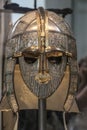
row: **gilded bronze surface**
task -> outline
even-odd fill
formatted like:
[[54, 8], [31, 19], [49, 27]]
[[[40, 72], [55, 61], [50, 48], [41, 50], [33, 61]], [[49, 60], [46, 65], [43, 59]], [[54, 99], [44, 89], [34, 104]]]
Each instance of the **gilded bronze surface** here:
[[[61, 94], [64, 88], [64, 87], [60, 87], [62, 82], [65, 78], [65, 73], [68, 65], [69, 69], [69, 74], [68, 78], [66, 82], [66, 92], [64, 97], [64, 92], [63, 95], [64, 99], [63, 100], [60, 104], [56, 103], [50, 107], [49, 108], [50, 104], [49, 102], [47, 103], [49, 104], [47, 108], [59, 110], [70, 111], [71, 107], [72, 106], [75, 99], [75, 97], [74, 96], [77, 90], [77, 61], [76, 42], [69, 26], [66, 22], [61, 16], [54, 13], [55, 12], [48, 11], [42, 8], [39, 8], [39, 9], [32, 12], [27, 13], [17, 21], [13, 27], [13, 29], [7, 43], [6, 44], [5, 65], [4, 70], [4, 82], [3, 87], [5, 91], [5, 95], [2, 101], [6, 99], [8, 103], [8, 107], [12, 108], [14, 112], [19, 110], [17, 109], [22, 109], [21, 105], [20, 104], [20, 97], [22, 98], [23, 102], [25, 102], [23, 105], [23, 109], [28, 108], [26, 104], [30, 101], [32, 108], [36, 108], [36, 105], [32, 106], [34, 100], [37, 104], [37, 98], [43, 98], [41, 99], [47, 98], [47, 101], [52, 101], [48, 99], [56, 100], [57, 96], [60, 92], [60, 88], [61, 88]], [[19, 65], [18, 80], [14, 80], [15, 74], [14, 72], [15, 68], [17, 61]], [[28, 96], [24, 96], [27, 94], [25, 93], [28, 93], [34, 96], [33, 100], [29, 100]], [[14, 101], [16, 106], [17, 107], [13, 108], [14, 104], [14, 103], [9, 100], [14, 99], [15, 101]], [[18, 94], [19, 90], [21, 91], [22, 95], [24, 95], [23, 98]], [[18, 81], [23, 82], [23, 86], [25, 86], [25, 88], [22, 88], [22, 84], [21, 86]], [[19, 87], [15, 88], [17, 83]], [[62, 101], [62, 98], [60, 94], [60, 98]], [[22, 73], [20, 77], [19, 73]], [[55, 98], [54, 98], [55, 92], [56, 94]], [[61, 106], [60, 109], [57, 107]], [[3, 110], [7, 110], [5, 109], [2, 107]], [[17, 100], [16, 100], [16, 96], [17, 96]], [[3, 107], [3, 103], [1, 103], [2, 105]]]

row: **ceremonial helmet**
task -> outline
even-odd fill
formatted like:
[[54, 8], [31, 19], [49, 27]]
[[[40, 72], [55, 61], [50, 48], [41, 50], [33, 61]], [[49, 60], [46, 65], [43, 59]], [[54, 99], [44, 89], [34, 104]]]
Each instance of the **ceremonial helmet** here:
[[46, 98], [50, 96], [54, 93], [61, 83], [64, 77], [65, 73], [66, 67], [69, 66], [70, 75], [70, 79], [69, 88], [71, 94], [75, 93], [76, 92], [77, 74], [77, 60], [76, 43], [75, 38], [74, 38], [70, 27], [62, 16], [50, 11], [46, 10], [41, 7], [36, 10], [27, 13], [19, 19], [18, 20], [13, 27], [11, 34], [9, 38], [9, 42], [7, 43], [7, 47], [9, 48], [10, 46], [10, 50], [8, 48], [6, 54], [8, 58], [9, 57], [12, 56], [10, 57], [18, 58], [19, 60], [19, 64], [22, 77], [26, 85], [33, 94], [40, 98]]

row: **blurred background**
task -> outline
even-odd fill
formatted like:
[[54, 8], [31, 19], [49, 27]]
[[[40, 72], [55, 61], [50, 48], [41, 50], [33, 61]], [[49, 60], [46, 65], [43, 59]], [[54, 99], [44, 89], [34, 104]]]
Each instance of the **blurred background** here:
[[[66, 20], [70, 25], [72, 29], [74, 36], [76, 40], [77, 46], [77, 56], [78, 62], [87, 55], [87, 0], [56, 0], [37, 0], [37, 9], [39, 6], [43, 6], [45, 8], [55, 8], [59, 9], [70, 8], [74, 11], [73, 12], [71, 15], [67, 15], [65, 18]], [[17, 19], [23, 15], [25, 14], [11, 13], [4, 13], [1, 11], [5, 8], [2, 7], [5, 5], [6, 0], [0, 0], [0, 90], [0, 96], [1, 98], [2, 88], [2, 76], [3, 60], [3, 53], [5, 42], [8, 36], [9, 31], [14, 23], [15, 23]], [[19, 6], [23, 7], [34, 8], [34, 0], [8, 0], [9, 4], [10, 2], [19, 4]]]

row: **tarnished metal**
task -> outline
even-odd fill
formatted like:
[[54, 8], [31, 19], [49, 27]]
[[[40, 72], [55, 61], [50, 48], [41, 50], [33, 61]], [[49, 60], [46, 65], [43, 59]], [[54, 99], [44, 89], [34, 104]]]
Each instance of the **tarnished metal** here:
[[[77, 88], [77, 61], [76, 42], [69, 26], [66, 22], [61, 16], [56, 14], [53, 12], [42, 9], [44, 8], [39, 8], [39, 9], [32, 12], [27, 13], [16, 22], [9, 37], [8, 41], [6, 44], [5, 66], [4, 77], [5, 81], [4, 79], [5, 88], [7, 89], [6, 93], [7, 97], [8, 92], [11, 96], [13, 94], [15, 98], [14, 91], [15, 88], [14, 83], [14, 79], [13, 74], [14, 76], [14, 70], [17, 58], [18, 60], [19, 58], [19, 65], [22, 77], [26, 87], [27, 87], [29, 92], [33, 93], [35, 97], [38, 97], [43, 99], [46, 98], [50, 98], [51, 100], [51, 96], [55, 95], [56, 91], [59, 93], [59, 90], [62, 82], [64, 78], [67, 67], [68, 65], [69, 69], [69, 74], [70, 74], [69, 78], [69, 82], [67, 87], [67, 91], [65, 99], [65, 103], [63, 100], [62, 108], [61, 109], [65, 111], [69, 111], [74, 100], [74, 96]], [[16, 97], [15, 100], [16, 102]]]

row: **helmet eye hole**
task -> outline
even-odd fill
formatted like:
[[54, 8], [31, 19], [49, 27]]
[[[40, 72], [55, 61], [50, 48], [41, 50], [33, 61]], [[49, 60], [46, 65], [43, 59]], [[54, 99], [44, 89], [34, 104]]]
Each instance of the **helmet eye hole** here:
[[35, 51], [31, 51], [27, 50], [30, 48], [27, 49], [22, 53], [24, 57], [25, 62], [29, 64], [32, 64], [36, 62], [39, 56], [39, 52]]
[[48, 61], [52, 64], [58, 64], [56, 65], [61, 64], [62, 60], [62, 56], [57, 57], [53, 57], [52, 55], [52, 57], [48, 57]]
[[36, 62], [37, 60], [37, 58], [33, 57], [24, 57], [25, 62], [29, 64], [32, 64]]
[[56, 65], [61, 64], [62, 60], [63, 52], [59, 51], [55, 51], [57, 50], [53, 51], [49, 53], [47, 53], [47, 57], [48, 61], [52, 64], [58, 64]]

